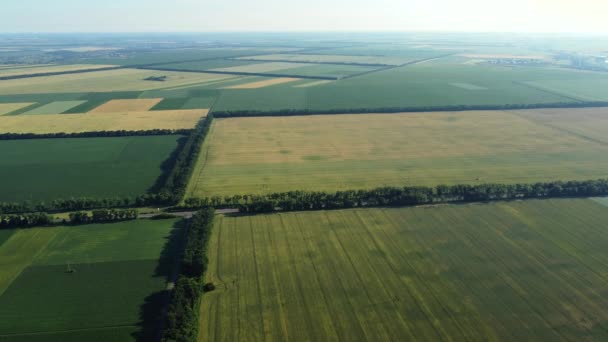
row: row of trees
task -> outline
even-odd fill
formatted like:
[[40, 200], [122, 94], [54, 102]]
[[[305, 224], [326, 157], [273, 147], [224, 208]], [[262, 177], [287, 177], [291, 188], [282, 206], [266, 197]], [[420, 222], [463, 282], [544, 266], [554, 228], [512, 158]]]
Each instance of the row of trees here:
[[470, 185], [441, 185], [434, 187], [384, 187], [367, 190], [361, 190], [339, 191], [334, 193], [301, 191], [296, 191], [258, 195], [239, 195], [223, 197], [218, 196], [207, 198], [189, 198], [184, 201], [184, 208], [196, 208], [210, 206], [218, 208], [234, 208], [243, 213], [255, 213], [279, 211], [295, 211], [387, 206], [401, 206], [455, 202], [477, 202], [501, 200], [540, 198], [608, 196], [608, 179], [581, 181], [558, 181], [529, 184], [492, 184]]
[[214, 116], [210, 114], [199, 122], [188, 138], [178, 155], [176, 156], [172, 170], [168, 174], [164, 183], [156, 194], [149, 194], [145, 199], [154, 203], [167, 204], [174, 204], [180, 201], [183, 197], [185, 193], [187, 185], [193, 172], [196, 162], [198, 158], [204, 141], [209, 131]]
[[28, 214], [8, 215], [0, 215], [0, 229], [17, 228], [27, 228], [39, 226], [47, 226], [53, 224], [53, 217], [52, 217], [45, 213], [26, 213]]
[[165, 328], [163, 332], [162, 341], [197, 341], [199, 322], [199, 304], [203, 289], [210, 286], [203, 286], [203, 276], [207, 268], [207, 246], [213, 223], [214, 212], [213, 208], [206, 208], [199, 211], [192, 217], [188, 230], [186, 244], [180, 266], [180, 273], [176, 281], [167, 313], [167, 319]]
[[75, 224], [98, 223], [103, 223], [123, 221], [134, 220], [138, 218], [138, 214], [137, 210], [133, 209], [100, 209], [94, 210], [90, 214], [86, 212], [74, 212], [69, 214], [70, 223]]
[[588, 102], [566, 102], [535, 104], [516, 104], [494, 105], [454, 105], [438, 106], [416, 107], [399, 107], [365, 108], [332, 109], [322, 110], [298, 109], [285, 109], [270, 111], [248, 110], [241, 110], [213, 111], [213, 115], [218, 118], [261, 116], [296, 116], [309, 115], [332, 114], [355, 114], [378, 113], [426, 112], [445, 111], [493, 110], [504, 110], [550, 108], [574, 108], [597, 107], [608, 107], [608, 102], [602, 101]]
[[14, 140], [37, 139], [64, 138], [78, 138], [101, 137], [111, 137], [134, 136], [174, 135], [187, 135], [192, 131], [188, 129], [153, 129], [151, 130], [129, 130], [107, 131], [95, 131], [71, 133], [65, 133], [61, 132], [57, 133], [45, 133], [41, 134], [27, 133], [0, 133], [0, 140]]
[[102, 209], [95, 210], [90, 213], [84, 212], [74, 212], [69, 214], [69, 219], [58, 219], [46, 213], [42, 212], [19, 214], [0, 214], [0, 229], [19, 228], [25, 228], [47, 226], [62, 224], [77, 224], [104, 223], [131, 220], [137, 219], [139, 213], [134, 209]]

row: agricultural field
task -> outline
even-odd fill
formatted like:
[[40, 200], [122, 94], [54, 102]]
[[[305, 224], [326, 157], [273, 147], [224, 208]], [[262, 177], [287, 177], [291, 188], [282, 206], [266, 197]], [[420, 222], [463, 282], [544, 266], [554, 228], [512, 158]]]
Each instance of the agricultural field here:
[[[238, 92], [222, 93], [213, 109], [217, 111], [232, 110], [262, 110], [303, 109], [319, 111], [328, 110], [376, 109], [385, 108], [418, 108], [467, 105], [491, 105], [561, 103], [575, 103], [592, 99], [599, 100], [603, 99], [602, 90], [608, 79], [606, 74], [564, 69], [514, 66], [472, 65], [438, 61], [434, 63], [421, 63], [369, 73], [310, 88], [296, 88], [274, 91]], [[561, 83], [571, 85], [573, 93], [537, 86], [541, 83]]]
[[239, 59], [251, 60], [272, 61], [296, 62], [325, 63], [363, 64], [389, 65], [398, 66], [414, 60], [414, 59], [406, 57], [392, 56], [372, 56], [342, 55], [333, 55], [329, 54], [325, 55], [307, 54], [272, 54], [249, 57], [243, 57]]
[[591, 200], [579, 199], [504, 202], [491, 204], [450, 205], [395, 209], [363, 209], [291, 213], [251, 216], [217, 216], [210, 244], [210, 262], [205, 281], [215, 283], [216, 291], [204, 294], [200, 312], [199, 341], [231, 340], [302, 341], [340, 340], [344, 341], [433, 340], [503, 341], [507, 340], [570, 341], [607, 340], [608, 304], [606, 276], [608, 269], [607, 234], [608, 212], [605, 207]]
[[301, 79], [295, 78], [283, 77], [285, 78], [266, 78], [260, 81], [256, 81], [252, 82], [239, 84], [226, 87], [225, 89], [255, 89], [268, 87], [272, 86], [277, 85], [298, 81]]
[[51, 114], [63, 113], [86, 102], [87, 101], [55, 101], [50, 103], [33, 109], [22, 114], [32, 115]]
[[182, 244], [183, 230], [176, 220], [139, 220], [130, 222], [81, 226], [64, 226], [15, 230], [3, 230], [0, 234], [11, 233], [0, 247], [0, 340], [5, 341], [119, 341], [148, 340], [154, 337], [158, 328], [158, 322], [166, 296], [164, 291], [172, 278], [173, 269]]
[[53, 133], [76, 133], [96, 131], [118, 131], [122, 130], [133, 131], [162, 129], [177, 130], [194, 128], [200, 119], [207, 115], [208, 110], [191, 109], [189, 110], [130, 111], [99, 113], [68, 114], [58, 115], [46, 115], [42, 117], [27, 115], [4, 116], [0, 118], [0, 133], [17, 133], [21, 134], [28, 133], [42, 134]]
[[[0, 93], [7, 94], [65, 93], [72, 92], [76, 93], [89, 92], [130, 91], [160, 89], [167, 89], [181, 86], [202, 84], [230, 78], [231, 75], [196, 73], [132, 69], [120, 69], [114, 70], [93, 72], [80, 74], [71, 74], [1, 81], [0, 86]], [[150, 81], [145, 78], [167, 76], [166, 81]]]
[[[205, 143], [190, 185], [189, 196], [195, 197], [304, 190], [332, 191], [387, 186], [498, 183], [524, 183], [554, 180], [594, 179], [608, 176], [607, 144], [523, 117], [518, 112], [496, 111], [472, 111], [468, 112], [451, 112], [388, 114], [321, 115], [315, 116], [217, 119]], [[594, 126], [590, 120], [583, 129]], [[603, 124], [604, 118], [596, 119]]]
[[20, 109], [33, 105], [35, 103], [0, 103], [0, 115], [5, 115]]
[[602, 106], [601, 108], [559, 109], [541, 109], [516, 111], [517, 114], [527, 119], [552, 128], [578, 136], [583, 139], [596, 142], [602, 144], [608, 144], [608, 108]]
[[72, 197], [109, 198], [133, 197], [143, 194], [154, 185], [163, 172], [163, 163], [177, 147], [180, 136], [147, 136], [143, 137], [78, 138], [45, 139], [0, 141], [0, 180], [0, 201], [17, 202], [26, 200], [41, 201], [50, 201], [54, 199], [68, 199]]

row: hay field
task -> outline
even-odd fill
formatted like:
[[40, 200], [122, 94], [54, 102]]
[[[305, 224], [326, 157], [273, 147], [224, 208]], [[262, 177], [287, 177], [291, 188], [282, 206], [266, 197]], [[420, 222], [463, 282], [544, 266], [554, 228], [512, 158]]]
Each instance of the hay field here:
[[[140, 336], [138, 340], [150, 340], [158, 326], [157, 315], [161, 312], [164, 299], [159, 293], [164, 290], [179, 250], [183, 232], [175, 220], [140, 220], [136, 221], [98, 225], [38, 228], [15, 230], [0, 247], [0, 316], [0, 341], [22, 341], [32, 337], [42, 341], [89, 341], [93, 340], [122, 341], [136, 340], [134, 334]], [[7, 286], [4, 275], [11, 273], [11, 278]], [[75, 272], [66, 274], [69, 265]], [[173, 243], [166, 245], [170, 237]], [[97, 304], [91, 306], [93, 299]]]
[[341, 63], [366, 64], [400, 65], [413, 60], [413, 58], [396, 56], [361, 56], [353, 55], [309, 54], [270, 54], [268, 55], [263, 55], [248, 57], [243, 57], [240, 59], [255, 60], [272, 60], [288, 62], [309, 62], [313, 63], [317, 62], [328, 63]]
[[61, 72], [72, 71], [85, 70], [105, 68], [112, 67], [116, 66], [114, 65], [82, 64], [73, 64], [71, 65], [44, 65], [33, 67], [27, 67], [7, 69], [0, 69], [0, 77], [13, 76], [29, 75], [33, 74], [48, 73]]
[[165, 171], [161, 166], [177, 147], [180, 136], [165, 136], [82, 138], [67, 138], [0, 141], [0, 193], [0, 202], [19, 202], [28, 200], [33, 202], [85, 197], [90, 198], [133, 198], [147, 192]]
[[248, 83], [239, 84], [222, 88], [225, 89], [254, 89], [263, 88], [275, 85], [298, 81], [301, 79], [297, 78], [273, 78], [270, 79]]
[[278, 71], [282, 70], [298, 68], [302, 67], [302, 64], [282, 62], [270, 62], [266, 63], [260, 63], [229, 67], [212, 69], [214, 71], [236, 72], [253, 73], [262, 73]]
[[[160, 89], [200, 84], [231, 78], [235, 76], [229, 75], [162, 71], [131, 69], [121, 69], [115, 70], [94, 72], [79, 74], [72, 74], [24, 79], [9, 80], [0, 82], [0, 93], [7, 94], [26, 94], [72, 92], [93, 92], [130, 91]], [[148, 81], [144, 79], [153, 76], [167, 76], [166, 82]]]
[[472, 184], [494, 182], [505, 183], [598, 178], [608, 176], [607, 145], [586, 139], [578, 135], [536, 123], [511, 112], [487, 111], [455, 112], [342, 115], [221, 119], [215, 121], [197, 166], [188, 192], [190, 196], [201, 196], [277, 192], [296, 190], [316, 190], [331, 191], [382, 186], [427, 185], [466, 183]]
[[210, 262], [206, 280], [216, 285], [216, 290], [204, 295], [200, 311], [200, 341], [229, 340], [301, 341], [354, 340], [388, 341], [403, 340], [428, 341], [492, 341], [529, 340], [558, 341], [607, 340], [608, 332], [603, 326], [608, 319], [608, 304], [606, 276], [608, 269], [608, 212], [605, 207], [588, 199], [513, 202], [392, 209], [368, 209], [308, 212], [236, 217], [218, 216], [210, 242]]
[[190, 110], [171, 110], [127, 112], [97, 113], [32, 116], [27, 115], [9, 116], [0, 117], [0, 133], [34, 133], [38, 134], [51, 133], [72, 133], [98, 131], [108, 131], [129, 130], [134, 131], [143, 130], [166, 129], [176, 130], [181, 129], [192, 129], [202, 117], [207, 116], [208, 110], [202, 109], [194, 109]]
[[35, 103], [0, 103], [0, 115], [5, 115], [20, 109], [33, 105]]
[[161, 98], [155, 98], [151, 99], [127, 99], [111, 100], [89, 111], [89, 113], [113, 113], [120, 112], [143, 111], [148, 111], [159, 103], [164, 99]]

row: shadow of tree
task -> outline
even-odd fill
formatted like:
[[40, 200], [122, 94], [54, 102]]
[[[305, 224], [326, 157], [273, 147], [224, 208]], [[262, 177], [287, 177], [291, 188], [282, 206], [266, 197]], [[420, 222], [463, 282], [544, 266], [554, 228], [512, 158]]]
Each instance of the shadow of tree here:
[[[138, 341], [160, 341], [162, 329], [164, 324], [164, 318], [170, 297], [170, 292], [168, 288], [161, 291], [156, 292], [146, 297], [144, 302], [140, 308], [140, 316], [139, 331], [132, 335]], [[165, 277], [167, 284], [172, 284], [179, 273], [179, 265], [185, 243], [187, 220], [179, 220], [174, 225], [164, 245], [156, 268], [153, 277]]]

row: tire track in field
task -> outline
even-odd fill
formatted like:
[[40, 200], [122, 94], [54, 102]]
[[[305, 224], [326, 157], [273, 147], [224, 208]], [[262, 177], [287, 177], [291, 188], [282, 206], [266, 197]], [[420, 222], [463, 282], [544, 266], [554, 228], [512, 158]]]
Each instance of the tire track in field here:
[[[563, 303], [567, 303], [572, 307], [576, 308], [580, 314], [587, 312], [578, 305], [583, 302], [588, 306], [596, 308], [596, 304], [592, 302], [572, 284], [566, 275], [559, 274], [549, 269], [548, 264], [552, 261], [549, 257], [551, 247], [556, 248], [555, 244], [550, 240], [545, 238], [534, 230], [536, 237], [546, 243], [543, 249], [539, 248], [538, 244], [527, 246], [508, 238], [501, 234], [504, 240], [508, 242], [522, 252], [529, 251], [526, 255], [532, 261], [549, 277], [553, 278], [556, 284], [562, 285], [553, 291], [556, 299], [562, 300], [552, 301], [550, 305], [556, 308], [555, 312], [559, 313], [567, 320], [562, 324], [553, 326], [560, 327], [574, 325], [588, 332], [588, 336], [592, 335], [588, 327], [581, 326], [576, 318], [571, 315], [570, 311], [566, 312], [563, 311]], [[503, 209], [501, 212], [495, 211], [488, 211], [490, 217], [495, 219], [494, 222], [499, 222], [503, 225], [504, 219], [501, 215], [507, 214], [509, 218], [513, 218], [525, 227], [528, 231], [533, 229], [531, 225], [520, 217], [515, 215], [511, 212], [508, 212]], [[491, 228], [497, 230], [496, 225]], [[561, 303], [562, 307], [558, 306], [557, 303]], [[523, 243], [527, 243], [528, 239]]]
[[258, 298], [258, 304], [257, 306], [259, 310], [260, 320], [260, 324], [262, 340], [266, 340], [264, 314], [263, 305], [261, 305], [263, 299], [262, 295], [260, 278], [258, 266], [257, 254], [252, 221], [252, 216], [248, 216], [247, 219], [249, 226], [253, 259], [253, 263], [255, 276], [256, 290]]
[[[377, 325], [381, 326], [385, 334], [387, 330], [381, 318], [380, 320], [380, 315], [376, 310], [374, 306], [375, 302], [372, 297], [369, 290], [365, 284], [364, 279], [359, 271], [359, 268], [353, 259], [353, 257], [343, 242], [331, 221], [330, 216], [326, 213], [330, 228], [341, 251], [340, 253], [346, 257], [346, 260], [350, 266], [356, 279], [358, 284], [360, 284], [364, 294], [367, 298], [368, 303], [365, 307], [370, 309], [368, 312], [370, 316], [367, 320], [373, 319], [373, 321], [378, 322]], [[333, 217], [341, 223], [346, 222], [343, 211], [335, 211]], [[379, 331], [375, 331], [369, 336], [367, 338], [372, 340], [379, 335]]]
[[[426, 239], [422, 238], [418, 238], [416, 234], [412, 234], [413, 238], [417, 240], [417, 245], [425, 246], [425, 250], [429, 257], [435, 259], [436, 263], [422, 259], [419, 263], [426, 269], [432, 269], [437, 277], [437, 284], [431, 280], [427, 286], [429, 295], [434, 299], [438, 307], [437, 311], [443, 313], [447, 319], [441, 320], [438, 315], [434, 315], [441, 325], [451, 324], [449, 332], [446, 332], [450, 341], [454, 335], [451, 331], [453, 329], [459, 333], [462, 339], [471, 341], [467, 331], [462, 325], [463, 323], [456, 316], [457, 310], [448, 306], [451, 302], [450, 299], [457, 296], [451, 283], [445, 281], [438, 276], [438, 271], [437, 266], [444, 266], [437, 254], [434, 246], [428, 243]], [[422, 214], [421, 210], [417, 211], [411, 211], [414, 216], [422, 215], [425, 220], [427, 216]], [[403, 224], [410, 227], [410, 221], [405, 220]], [[425, 275], [420, 275], [418, 267], [416, 270], [422, 280]], [[444, 294], [448, 292], [452, 292], [453, 296]], [[422, 218], [417, 219], [422, 222]]]
[[[330, 273], [329, 282], [338, 284], [336, 290], [340, 292], [341, 296], [344, 300], [338, 300], [336, 306], [341, 305], [338, 310], [338, 316], [340, 312], [349, 312], [352, 316], [353, 320], [340, 320], [340, 326], [346, 329], [346, 333], [350, 333], [355, 337], [351, 337], [351, 340], [356, 338], [365, 337], [365, 329], [363, 322], [355, 308], [351, 295], [349, 295], [345, 286], [348, 282], [343, 279], [340, 265], [336, 261], [335, 255], [339, 254], [333, 243], [327, 244], [332, 246], [318, 252], [323, 256], [324, 264], [328, 267]], [[325, 215], [317, 215], [316, 217], [318, 221], [322, 221], [317, 227], [328, 227], [330, 224]], [[313, 239], [313, 236], [309, 236], [308, 239]], [[347, 338], [342, 340], [348, 341], [350, 339]], [[345, 323], [349, 327], [343, 327]], [[337, 277], [337, 281], [333, 279]]]
[[[398, 246], [396, 241], [383, 229], [388, 240], [392, 242], [394, 249], [401, 258], [404, 265], [407, 265], [408, 269], [412, 271], [417, 281], [413, 283], [401, 280], [411, 296], [418, 305], [420, 312], [424, 315], [426, 320], [430, 325], [432, 327], [437, 339], [444, 341], [448, 341], [452, 340], [449, 333], [446, 332], [441, 324], [436, 317], [438, 317], [424, 299], [428, 297], [432, 298], [435, 303], [437, 299], [432, 291], [428, 287], [429, 293], [425, 297], [414, 285], [426, 283], [424, 277], [420, 274], [419, 269], [413, 265], [407, 255], [403, 254], [403, 249]], [[402, 222], [398, 223], [395, 219], [383, 211], [383, 213], [387, 220], [397, 232], [401, 232], [398, 228], [402, 226]], [[436, 304], [441, 308], [441, 303]], [[407, 223], [407, 220], [402, 221]]]
[[345, 340], [340, 337], [339, 330], [337, 329], [337, 325], [335, 321], [335, 316], [330, 313], [331, 312], [329, 303], [323, 282], [321, 281], [318, 269], [314, 262], [311, 252], [312, 247], [309, 239], [307, 239], [302, 230], [303, 223], [300, 216], [296, 213], [291, 215], [296, 219], [296, 225], [300, 234], [303, 244], [305, 245], [306, 255], [314, 271], [314, 276], [320, 292], [322, 296], [325, 307], [325, 311], [328, 315], [331, 323], [331, 327], [334, 335], [338, 337], [339, 340]]
[[313, 335], [311, 340], [319, 340], [319, 336], [314, 336], [316, 331], [312, 325], [312, 316], [310, 304], [309, 304], [304, 295], [305, 291], [302, 287], [302, 278], [301, 280], [296, 266], [296, 262], [293, 254], [293, 250], [289, 241], [288, 227], [285, 223], [283, 215], [279, 213], [279, 219], [280, 227], [282, 228], [285, 246], [290, 265], [294, 266], [288, 270], [292, 283], [295, 283], [295, 289], [302, 305], [305, 317], [304, 322], [307, 327], [308, 334]]
[[[496, 250], [488, 247], [479, 240], [479, 236], [473, 234], [468, 237], [476, 242], [479, 247], [485, 250], [487, 255], [492, 255], [508, 274], [507, 278], [505, 278], [506, 283], [530, 309], [544, 324], [548, 329], [548, 331], [553, 333], [562, 340], [570, 340], [563, 335], [561, 331], [557, 330], [555, 324], [549, 321], [544, 310], [531, 303], [529, 298], [524, 296], [521, 291], [515, 288], [513, 283], [515, 279], [519, 279], [519, 272], [512, 266], [506, 263], [504, 256], [496, 254]], [[474, 226], [483, 227], [487, 227], [488, 231], [492, 231], [492, 241], [502, 241], [506, 248], [502, 249], [509, 254], [509, 260], [515, 260], [519, 266], [530, 265], [530, 262], [536, 263], [534, 259], [524, 251], [517, 247], [515, 243], [497, 231], [494, 225], [500, 224], [504, 230], [505, 227], [503, 223], [494, 220], [490, 222], [480, 216], [470, 216], [478, 221]], [[540, 288], [528, 282], [517, 282], [516, 285], [522, 288], [527, 288], [527, 292], [536, 293], [552, 293], [552, 297], [555, 297], [552, 291], [547, 292], [544, 286]], [[561, 313], [551, 302], [546, 305], [553, 307], [554, 312]], [[515, 253], [518, 249], [520, 253]], [[495, 239], [498, 237], [502, 239]]]
[[[509, 311], [511, 316], [516, 318], [521, 326], [526, 326], [526, 324], [514, 311], [510, 310], [509, 302], [507, 302], [500, 296], [489, 298], [488, 297], [493, 291], [491, 287], [486, 284], [488, 283], [469, 267], [462, 267], [462, 271], [466, 272], [469, 278], [474, 279], [476, 284], [478, 284], [484, 288], [485, 292], [480, 293], [474, 292], [473, 295], [482, 305], [493, 300], [498, 300], [505, 311]], [[443, 215], [438, 215], [434, 218], [443, 225], [450, 234], [450, 241], [458, 241], [468, 248], [479, 260], [483, 260], [485, 255], [478, 253], [471, 241], [465, 238], [453, 228], [454, 222], [458, 222], [461, 218], [460, 216], [456, 217], [451, 217], [447, 211], [444, 211]], [[509, 336], [508, 340], [523, 340], [524, 337], [512, 335], [513, 330], [502, 324], [502, 318], [490, 312], [483, 313], [492, 317], [491, 323], [491, 327], [488, 327], [486, 322], [481, 316], [478, 306], [472, 303], [473, 307], [469, 309], [475, 314], [477, 319], [484, 324], [485, 328], [494, 338], [494, 340], [499, 340], [495, 330], [496, 326], [500, 326], [504, 335]], [[461, 265], [467, 265], [467, 261], [462, 259], [458, 254], [451, 253], [449, 258], [444, 260], [454, 268], [460, 269]], [[463, 280], [457, 279], [461, 285], [459, 290], [467, 291], [471, 291], [472, 287]]]
[[[373, 263], [369, 257], [370, 253], [366, 253], [366, 259], [370, 267], [383, 290], [386, 296], [396, 315], [401, 326], [409, 336], [409, 338], [416, 340], [415, 336], [408, 326], [405, 319], [401, 313], [401, 311], [396, 302], [400, 301], [400, 299], [394, 292], [389, 290], [386, 285], [387, 278], [396, 278], [398, 283], [398, 271], [389, 263], [387, 255], [392, 251], [386, 252], [386, 251], [377, 240], [367, 224], [360, 215], [361, 210], [356, 210], [352, 212], [355, 219], [366, 234], [371, 242], [374, 249], [384, 255], [381, 259], [391, 272], [384, 272], [374, 266], [379, 266], [378, 263]], [[395, 337], [404, 335], [400, 332], [393, 335]], [[368, 243], [362, 244], [369, 250]], [[395, 285], [393, 281], [391, 285]], [[380, 279], [384, 279], [381, 282]]]
[[278, 305], [278, 312], [280, 324], [282, 331], [282, 341], [288, 342], [290, 340], [289, 335], [288, 321], [286, 321], [287, 317], [283, 303], [287, 300], [282, 296], [284, 295], [279, 278], [277, 274], [278, 267], [277, 260], [271, 254], [277, 254], [275, 253], [270, 253], [278, 251], [275, 241], [274, 231], [271, 227], [275, 226], [269, 216], [263, 216], [267, 228], [262, 230], [266, 233], [265, 239], [264, 250], [266, 253], [267, 258], [270, 262], [270, 269], [272, 273], [272, 280], [274, 287], [276, 290], [276, 301]]

